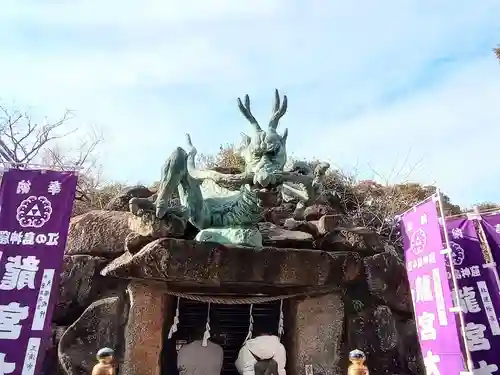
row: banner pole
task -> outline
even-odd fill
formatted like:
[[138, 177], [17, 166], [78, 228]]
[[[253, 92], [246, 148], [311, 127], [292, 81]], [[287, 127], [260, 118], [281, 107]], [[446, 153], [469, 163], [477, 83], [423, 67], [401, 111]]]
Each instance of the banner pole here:
[[475, 215], [474, 221], [475, 220], [477, 221], [477, 225], [476, 229], [478, 238], [484, 247], [486, 251], [486, 255], [488, 256], [488, 259], [485, 259], [486, 264], [483, 264], [483, 268], [491, 268], [495, 277], [496, 284], [500, 293], [500, 277], [497, 270], [496, 266], [496, 262], [493, 256], [493, 253], [486, 237], [484, 229], [482, 225], [482, 218], [478, 208], [476, 206], [474, 207]]
[[448, 258], [449, 263], [451, 270], [452, 281], [454, 288], [455, 293], [454, 293], [455, 306], [457, 309], [458, 314], [460, 323], [461, 332], [464, 344], [464, 348], [466, 353], [467, 370], [472, 374], [474, 366], [468, 346], [465, 328], [465, 321], [463, 312], [461, 308], [458, 292], [459, 291], [458, 286], [457, 280], [455, 274], [455, 269], [452, 258], [451, 253], [451, 248], [448, 233], [446, 227], [445, 217], [444, 212], [442, 198], [442, 194], [439, 188], [436, 191], [438, 201], [439, 211], [440, 216], [442, 221], [445, 243], [446, 247], [445, 251]]
[[0, 163], [3, 167], [6, 170], [14, 168], [18, 168], [22, 169], [23, 168], [42, 169], [58, 171], [73, 172], [77, 172], [83, 170], [85, 166], [75, 164], [71, 164], [51, 165], [47, 164], [27, 163], [19, 163], [0, 161]]

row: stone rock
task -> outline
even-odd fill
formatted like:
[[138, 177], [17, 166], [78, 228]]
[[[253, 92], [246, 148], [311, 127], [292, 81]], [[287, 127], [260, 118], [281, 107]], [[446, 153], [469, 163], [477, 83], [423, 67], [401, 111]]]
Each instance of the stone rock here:
[[317, 200], [316, 203], [319, 203], [327, 205], [331, 207], [334, 212], [344, 215], [346, 213], [345, 206], [345, 199], [343, 200], [337, 193], [330, 191], [324, 191], [321, 195]]
[[368, 285], [370, 293], [376, 296], [382, 300], [393, 309], [410, 313], [413, 311], [411, 295], [404, 263], [394, 255], [390, 253], [382, 253], [364, 258], [364, 266]]
[[344, 277], [345, 280], [350, 282], [361, 279], [360, 277], [364, 276], [363, 271], [363, 263], [358, 253], [352, 252], [343, 267]]
[[320, 236], [319, 231], [314, 221], [310, 221], [310, 222], [302, 220], [297, 220], [293, 218], [288, 218], [284, 223], [284, 228], [291, 231], [296, 231], [308, 233], [314, 238], [318, 238]]
[[356, 348], [366, 353], [364, 354], [370, 353], [372, 349], [371, 344], [371, 340], [375, 335], [374, 328], [371, 324], [371, 310], [367, 310], [365, 309], [358, 313], [348, 316], [346, 320], [347, 324], [347, 344], [348, 348]]
[[80, 315], [92, 302], [105, 296], [109, 296], [120, 290], [124, 290], [125, 286], [123, 281], [114, 279], [104, 279], [100, 274], [101, 270], [110, 261], [105, 258], [86, 255], [77, 255], [69, 256], [64, 256], [59, 289], [60, 293], [54, 311], [52, 322], [63, 325], [68, 325], [74, 322]]
[[286, 219], [290, 218], [292, 216], [295, 209], [295, 204], [291, 203], [285, 203], [277, 207], [273, 207], [265, 210], [264, 217], [266, 222], [270, 222], [276, 225], [280, 226], [284, 225]]
[[325, 235], [330, 232], [332, 232], [336, 229], [340, 222], [341, 216], [342, 215], [323, 215], [318, 221], [314, 223], [320, 235]]
[[52, 324], [52, 331], [54, 339], [54, 340], [57, 344], [61, 340], [62, 336], [66, 330], [67, 330], [68, 326], [62, 326]]
[[65, 254], [70, 255], [90, 255], [103, 257], [112, 259], [125, 252], [124, 242], [126, 237], [131, 231], [128, 225], [128, 218], [132, 215], [127, 212], [93, 210], [78, 216], [72, 218], [70, 222], [67, 244]]
[[350, 316], [347, 320], [347, 345], [350, 351], [355, 348], [364, 351], [367, 355], [367, 365], [371, 373], [390, 374], [400, 374], [401, 365], [399, 361], [398, 348], [399, 334], [396, 327], [396, 322], [390, 308], [386, 306], [377, 306], [376, 308], [363, 311], [361, 314]]
[[311, 234], [305, 232], [285, 230], [271, 223], [259, 223], [259, 229], [262, 234], [264, 246], [266, 246], [296, 248], [311, 249], [313, 245], [313, 238]]
[[44, 359], [40, 371], [40, 375], [54, 375], [58, 374], [58, 359], [57, 346], [50, 344], [45, 348]]
[[320, 238], [316, 239], [314, 244], [315, 248], [328, 251], [355, 251], [356, 249], [350, 241], [339, 231], [334, 231], [336, 232], [331, 232]]
[[371, 324], [375, 327], [375, 335], [373, 338], [372, 346], [375, 350], [371, 353], [377, 353], [376, 361], [370, 366], [370, 370], [375, 373], [389, 369], [392, 369], [393, 373], [397, 373], [401, 367], [401, 363], [399, 362], [397, 345], [399, 340], [399, 335], [396, 326], [395, 319], [389, 307], [385, 306], [378, 306], [372, 313], [372, 320]]
[[164, 322], [168, 314], [167, 307], [167, 300], [168, 296], [163, 291], [134, 281], [129, 284], [128, 291], [130, 298], [130, 307], [124, 335], [125, 349], [123, 365], [120, 369], [120, 375], [160, 375], [160, 363], [159, 359], [162, 351]]
[[292, 217], [294, 219], [300, 221], [304, 221], [305, 219], [305, 207], [303, 203], [302, 202], [298, 202], [293, 212]]
[[379, 345], [380, 351], [384, 352], [388, 352], [395, 349], [399, 340], [399, 336], [396, 327], [396, 323], [393, 316], [391, 309], [387, 306], [380, 305], [376, 308], [373, 313], [373, 320], [375, 324], [377, 336], [379, 341]]
[[125, 250], [133, 254], [134, 254], [138, 252], [146, 245], [151, 242], [155, 240], [155, 238], [150, 236], [144, 236], [138, 233], [135, 232], [129, 233], [125, 239]]
[[111, 347], [116, 351], [116, 356], [119, 366], [123, 358], [123, 333], [128, 311], [128, 306], [123, 295], [123, 298], [115, 297], [106, 298], [96, 301], [89, 306], [78, 319], [66, 331], [61, 338], [58, 348], [58, 355], [60, 364], [62, 368], [67, 375], [86, 375], [91, 374], [92, 369], [96, 362], [95, 356], [98, 350], [103, 347]]
[[287, 352], [288, 356], [293, 358], [296, 369], [293, 373], [300, 374], [304, 374], [305, 366], [311, 364], [313, 367], [313, 373], [317, 374], [334, 375], [345, 375], [345, 370], [340, 367], [340, 363], [343, 347], [342, 342], [342, 338], [344, 331], [344, 307], [341, 295], [337, 294], [328, 294], [323, 296], [308, 298], [301, 301], [297, 301], [294, 309], [296, 313], [294, 324], [295, 328], [293, 340], [295, 343], [293, 353]]
[[[385, 252], [378, 235], [364, 228], [352, 227], [324, 201], [316, 201], [314, 205], [304, 208], [302, 221], [290, 219], [296, 206], [293, 202], [269, 209], [265, 213], [266, 222], [259, 225], [264, 247], [253, 249], [246, 247], [159, 237], [186, 236], [187, 227], [157, 222], [149, 223], [127, 212], [111, 211], [93, 211], [72, 219], [61, 283], [61, 297], [55, 311], [54, 322], [67, 327], [59, 345], [59, 358], [68, 375], [88, 374], [95, 362], [95, 351], [102, 346], [115, 347], [120, 361], [120, 374], [159, 375], [158, 359], [163, 338], [163, 316], [170, 314], [163, 299], [167, 297], [157, 282], [176, 284], [186, 292], [202, 287], [208, 292], [287, 294], [312, 287], [347, 290], [353, 285], [363, 284], [366, 294], [344, 295], [330, 294], [298, 301], [288, 301], [297, 311], [291, 315], [297, 330], [288, 332], [295, 337], [289, 351], [291, 373], [304, 374], [305, 364], [312, 364], [314, 373], [331, 375], [344, 374], [347, 363], [345, 355], [349, 350], [358, 347], [366, 352], [371, 373], [421, 375], [423, 367], [416, 334], [411, 317], [412, 306], [403, 263], [390, 252]], [[143, 291], [137, 278], [152, 283]], [[127, 283], [130, 309], [123, 291]], [[128, 210], [128, 196], [124, 208], [111, 208]], [[314, 246], [329, 251], [311, 250]], [[197, 239], [208, 240], [203, 233]]]
[[339, 227], [337, 229], [342, 236], [353, 248], [360, 249], [369, 249], [369, 248], [365, 241], [364, 236], [364, 232], [361, 228], [353, 227], [355, 228]]
[[48, 340], [44, 359], [42, 364], [41, 375], [59, 375], [63, 372], [60, 370], [58, 356], [58, 344], [62, 336], [68, 327], [66, 326], [59, 326], [52, 324], [52, 340]]
[[128, 187], [124, 189], [106, 205], [105, 209], [112, 211], [129, 211], [129, 202], [131, 198], [150, 198], [154, 193], [146, 187], [141, 185], [136, 186]]
[[209, 228], [201, 230], [194, 239], [199, 242], [210, 242], [225, 245], [236, 245], [260, 248], [263, 246], [263, 237], [258, 228], [247, 228], [230, 227], [226, 228]]
[[329, 233], [335, 231], [337, 227], [340, 222], [340, 215], [324, 215], [318, 220], [308, 221], [302, 220], [298, 220], [291, 218], [286, 219], [283, 226], [289, 230], [295, 231], [299, 231], [309, 233], [316, 239]]
[[327, 215], [332, 215], [336, 213], [329, 205], [319, 204], [314, 204], [314, 205], [306, 207], [304, 211], [304, 219], [307, 221], [319, 220], [322, 216]]
[[158, 219], [154, 212], [145, 212], [140, 216], [131, 215], [128, 220], [130, 230], [143, 236], [155, 238], [154, 239], [168, 237], [179, 238], [183, 236], [185, 231], [187, 222], [184, 220], [173, 215], [163, 219]]
[[327, 233], [323, 238], [316, 240], [316, 247], [319, 249], [331, 251], [356, 251], [368, 254], [372, 254], [385, 251], [384, 245], [380, 242], [375, 243], [375, 239], [378, 239], [378, 234], [371, 232], [369, 229], [360, 227], [337, 227], [334, 232]]
[[425, 368], [421, 351], [419, 344], [418, 334], [416, 330], [415, 320], [409, 319], [407, 320], [400, 320], [396, 323], [399, 336], [398, 346], [399, 360], [401, 366], [401, 370], [406, 372], [411, 375], [416, 375], [425, 374]]
[[[379, 305], [380, 301], [371, 295], [366, 284], [366, 281], [361, 277], [353, 282], [348, 284], [344, 297], [344, 303], [346, 314], [350, 316], [353, 315], [358, 314], [367, 309], [372, 308]], [[358, 275], [363, 277], [364, 275]]]
[[385, 244], [383, 240], [382, 242], [382, 237], [377, 233], [367, 228], [363, 227], [345, 227], [341, 228], [338, 228], [346, 231], [356, 236], [360, 236], [362, 238], [363, 246], [375, 252], [382, 252], [386, 251]]
[[133, 255], [127, 252], [107, 265], [100, 274], [120, 278], [147, 279], [159, 281], [193, 283], [206, 286], [239, 285], [256, 286], [271, 285], [277, 288], [287, 286], [343, 286], [351, 272], [345, 270], [362, 268], [362, 259], [356, 253], [331, 253], [313, 250], [265, 247], [259, 250], [236, 246], [228, 246], [210, 243], [199, 243], [192, 241], [165, 238], [149, 243], [138, 253]]
[[347, 319], [347, 345], [348, 349], [358, 348], [367, 354], [367, 364], [371, 373], [420, 375], [425, 373], [414, 320], [408, 318], [409, 314], [405, 317], [397, 314], [384, 304], [366, 309], [358, 314], [350, 315]]

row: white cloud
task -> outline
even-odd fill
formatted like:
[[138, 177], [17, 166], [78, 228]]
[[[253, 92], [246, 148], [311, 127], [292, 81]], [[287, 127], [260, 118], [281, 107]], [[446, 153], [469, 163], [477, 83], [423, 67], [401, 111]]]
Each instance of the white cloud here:
[[164, 27], [168, 25], [209, 20], [224, 20], [230, 17], [243, 17], [267, 15], [276, 11], [279, 6], [286, 5], [282, 0], [242, 0], [238, 2], [223, 0], [175, 0], [171, 1], [153, 0], [131, 0], [125, 1], [111, 0], [104, 2], [97, 0], [74, 0], [70, 2], [51, 2], [28, 1], [21, 3], [15, 1], [10, 1], [2, 13], [6, 19], [10, 21], [9, 17], [14, 16], [20, 21], [47, 26], [96, 27], [104, 26], [121, 28], [128, 32], [144, 27], [154, 29]]
[[[77, 0], [63, 3], [7, 0], [0, 11], [0, 98], [18, 102], [22, 106], [33, 105], [38, 113], [55, 117], [66, 108], [76, 109], [78, 124], [96, 124], [104, 127], [107, 140], [104, 158], [110, 178], [151, 181], [169, 150], [181, 142], [185, 131], [192, 132], [200, 152], [215, 151], [219, 144], [235, 140], [246, 125], [233, 103], [235, 98], [249, 91], [260, 119], [260, 108], [269, 108], [273, 88], [278, 87], [290, 97], [290, 108], [282, 126], [290, 126], [290, 150], [300, 155], [328, 156], [343, 165], [349, 165], [354, 158], [362, 164], [368, 160], [378, 168], [387, 170], [395, 157], [404, 158], [411, 147], [410, 159], [424, 157], [419, 178], [435, 179], [463, 200], [472, 200], [473, 188], [458, 192], [452, 190], [462, 179], [452, 174], [440, 142], [418, 143], [407, 138], [408, 133], [433, 128], [451, 144], [465, 142], [446, 133], [452, 125], [461, 126], [479, 122], [484, 129], [494, 126], [498, 113], [491, 106], [498, 83], [494, 61], [472, 61], [483, 47], [488, 55], [500, 13], [500, 4], [495, 0], [483, 0], [481, 8], [472, 3], [422, 1], [404, 2], [393, 0], [376, 3], [321, 0], [314, 2], [275, 0], [239, 0], [117, 1]], [[436, 60], [457, 60], [445, 68], [430, 86], [426, 75]], [[332, 143], [318, 145], [318, 135], [331, 134]], [[375, 144], [384, 140], [388, 152], [381, 152]], [[420, 84], [428, 88], [423, 91], [414, 89]], [[356, 140], [351, 144], [339, 140]], [[471, 64], [466, 69], [461, 62]]]
[[[392, 176], [395, 180], [407, 177], [413, 180], [435, 183], [460, 201], [472, 203], [482, 198], [474, 194], [475, 186], [482, 184], [497, 185], [500, 180], [500, 171], [498, 167], [498, 141], [500, 137], [500, 108], [496, 104], [500, 95], [500, 68], [494, 59], [488, 58], [473, 61], [455, 72], [437, 87], [421, 91], [406, 99], [372, 111], [348, 121], [335, 124], [335, 129], [319, 139], [327, 141], [315, 146], [323, 155], [330, 154], [334, 160], [342, 160], [344, 166], [349, 166], [348, 159], [357, 162], [357, 167], [369, 173], [368, 163], [383, 176], [390, 176], [393, 166], [405, 167], [399, 176]], [[407, 169], [417, 165], [408, 177]], [[401, 166], [401, 162], [406, 162], [407, 166]]]

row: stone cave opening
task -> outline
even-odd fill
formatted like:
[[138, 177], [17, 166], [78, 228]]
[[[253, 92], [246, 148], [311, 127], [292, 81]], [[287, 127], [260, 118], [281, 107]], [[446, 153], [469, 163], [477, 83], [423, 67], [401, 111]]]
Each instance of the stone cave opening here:
[[[247, 335], [249, 326], [250, 304], [219, 304], [211, 303], [210, 310], [211, 340], [222, 346], [224, 350], [224, 361], [221, 375], [239, 375], [234, 364]], [[208, 303], [195, 301], [182, 298], [179, 301], [179, 322], [178, 329], [171, 339], [168, 339], [168, 334], [173, 321], [177, 302], [174, 296], [169, 307], [163, 330], [163, 345], [161, 359], [161, 375], [177, 375], [177, 352], [182, 346], [190, 341], [190, 337], [198, 329], [205, 327], [208, 308]], [[252, 315], [254, 319], [254, 326], [265, 321], [266, 327], [275, 325], [277, 333], [280, 313], [280, 300], [266, 303], [254, 304], [252, 310]], [[287, 349], [287, 320], [288, 300], [283, 302], [285, 336], [281, 340]]]

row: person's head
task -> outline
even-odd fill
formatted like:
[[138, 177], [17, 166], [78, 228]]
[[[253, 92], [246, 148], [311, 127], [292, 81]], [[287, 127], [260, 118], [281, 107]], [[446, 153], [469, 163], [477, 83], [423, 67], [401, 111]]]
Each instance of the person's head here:
[[276, 335], [276, 334], [275, 330], [265, 326], [258, 326], [253, 329], [253, 334], [252, 334], [255, 339], [255, 337], [264, 336], [271, 336]]
[[106, 347], [101, 349], [97, 352], [97, 353], [96, 357], [99, 362], [105, 364], [109, 364], [113, 361], [114, 357], [114, 350], [110, 348]]
[[202, 340], [204, 336], [205, 332], [205, 326], [202, 326], [194, 328], [190, 336], [190, 342]]

